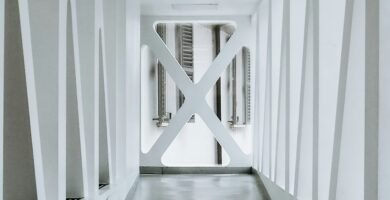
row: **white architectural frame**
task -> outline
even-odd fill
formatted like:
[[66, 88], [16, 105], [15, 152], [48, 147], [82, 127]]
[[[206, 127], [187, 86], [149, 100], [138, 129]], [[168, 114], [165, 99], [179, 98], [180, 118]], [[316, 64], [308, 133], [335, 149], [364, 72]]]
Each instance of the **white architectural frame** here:
[[[205, 96], [221, 75], [226, 69], [228, 65], [242, 46], [250, 46], [252, 33], [251, 24], [252, 20], [249, 16], [245, 17], [217, 16], [219, 17], [202, 16], [188, 17], [171, 17], [147, 16], [142, 19], [141, 35], [141, 43], [150, 47], [175, 82], [178, 88], [182, 91], [186, 98], [185, 102], [174, 117], [148, 153], [145, 154], [141, 153], [141, 166], [163, 166], [161, 159], [167, 149], [179, 133], [181, 129], [193, 114], [198, 114], [203, 120], [212, 132], [216, 139], [225, 150], [230, 157], [230, 163], [226, 166], [233, 167], [251, 166], [251, 156], [247, 156], [240, 148], [209, 106], [205, 100]], [[237, 25], [237, 29], [229, 41], [221, 51], [200, 81], [195, 84], [192, 83], [170, 51], [155, 31], [154, 26], [162, 22], [175, 22], [184, 23], [188, 22], [211, 23], [232, 22]]]

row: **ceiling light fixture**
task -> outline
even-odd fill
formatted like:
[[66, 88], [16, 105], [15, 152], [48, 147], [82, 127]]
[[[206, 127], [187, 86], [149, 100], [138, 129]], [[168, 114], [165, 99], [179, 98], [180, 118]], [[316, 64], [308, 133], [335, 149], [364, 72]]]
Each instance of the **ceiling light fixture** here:
[[190, 4], [178, 3], [176, 4], [172, 4], [172, 9], [177, 10], [217, 10], [219, 5], [218, 3], [206, 3]]

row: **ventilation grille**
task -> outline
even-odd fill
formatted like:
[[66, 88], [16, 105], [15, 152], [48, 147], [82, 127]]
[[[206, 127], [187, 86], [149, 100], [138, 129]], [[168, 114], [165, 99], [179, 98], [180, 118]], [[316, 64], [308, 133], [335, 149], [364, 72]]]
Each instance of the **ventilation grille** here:
[[[157, 120], [157, 126], [159, 127], [163, 126], [168, 123], [170, 119], [170, 114], [165, 110], [167, 110], [166, 105], [166, 72], [163, 65], [162, 65], [160, 61], [158, 61], [157, 68], [157, 89], [158, 113], [158, 117], [153, 120]], [[166, 43], [166, 36], [167, 38], [166, 29], [166, 25], [164, 24], [158, 24], [156, 28], [156, 31], [163, 41]]]
[[251, 120], [251, 61], [250, 50], [247, 48], [243, 48], [243, 57], [245, 72], [245, 79], [246, 99], [246, 124], [249, 124]]
[[178, 47], [178, 58], [179, 62], [190, 79], [193, 80], [194, 69], [193, 65], [194, 61], [193, 56], [193, 26], [190, 24], [187, 24], [183, 25], [179, 25], [178, 28], [178, 34], [179, 38]]
[[[177, 59], [179, 63], [189, 78], [189, 79], [193, 81], [194, 79], [194, 61], [193, 38], [193, 25], [191, 24], [181, 24], [176, 26], [176, 52]], [[178, 110], [184, 103], [185, 98], [181, 91], [178, 90], [178, 106], [177, 104]], [[190, 122], [194, 122], [195, 118], [194, 114], [189, 121]]]

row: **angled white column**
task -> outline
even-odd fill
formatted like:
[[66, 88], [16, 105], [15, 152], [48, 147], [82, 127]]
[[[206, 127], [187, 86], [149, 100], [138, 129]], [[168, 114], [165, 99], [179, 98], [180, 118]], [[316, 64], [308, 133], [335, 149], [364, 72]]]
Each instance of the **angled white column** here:
[[290, 4], [289, 0], [284, 0], [283, 5], [283, 13], [281, 46], [280, 63], [279, 89], [278, 94], [279, 98], [278, 103], [278, 113], [276, 134], [275, 173], [275, 177], [274, 182], [288, 190], [289, 174], [289, 134], [290, 130], [289, 119], [290, 118], [289, 111], [289, 93], [290, 89], [289, 80], [290, 75], [289, 72], [290, 63], [289, 59], [290, 49], [289, 50], [290, 43], [289, 38], [290, 22]]
[[103, 40], [102, 31], [100, 31], [99, 34], [99, 94], [99, 184], [110, 184], [110, 176], [111, 178], [110, 171], [111, 167], [110, 166], [110, 146], [111, 146], [110, 142], [109, 119], [109, 115], [107, 107], [108, 107], [107, 96], [107, 71], [105, 68], [105, 62], [103, 51], [103, 43], [102, 45]]
[[[4, 199], [27, 199], [33, 197], [41, 199], [46, 199], [42, 161], [39, 125], [37, 107], [36, 90], [35, 85], [31, 43], [31, 37], [28, 5], [27, 1], [11, 1], [7, 0], [5, 3], [5, 33], [4, 46], [5, 50], [4, 61], [4, 143], [4, 171], [3, 194]], [[20, 192], [20, 187], [25, 187], [24, 192]]]
[[379, 66], [380, 32], [380, 17], [379, 13], [380, 9], [380, 0], [366, 0], [366, 28], [365, 35], [366, 39], [365, 68], [365, 150], [364, 173], [364, 200], [378, 199], [378, 167], [379, 159], [378, 161], [379, 131]]
[[390, 184], [390, 160], [388, 159], [390, 151], [390, 136], [389, 132], [390, 128], [390, 92], [389, 88], [390, 82], [390, 58], [388, 52], [390, 52], [390, 42], [389, 38], [390, 32], [390, 23], [388, 23], [388, 19], [390, 15], [390, 1], [385, 0], [381, 0], [380, 4], [380, 68], [379, 76], [380, 84], [379, 82], [380, 94], [379, 104], [380, 108], [379, 123], [380, 124], [379, 131], [379, 182], [378, 189], [379, 194], [378, 196], [379, 200], [383, 200], [390, 199], [390, 190], [387, 188]]
[[314, 144], [316, 128], [314, 124], [315, 120], [315, 96], [316, 81], [315, 76], [318, 66], [315, 61], [315, 34], [316, 32], [314, 27], [315, 21], [315, 17], [314, 0], [307, 0], [306, 7], [306, 13], [305, 24], [303, 57], [301, 81], [300, 107], [299, 111], [298, 132], [297, 148], [295, 174], [295, 180], [294, 197], [305, 199], [312, 199], [314, 194], [313, 189], [315, 184], [314, 180], [315, 174], [314, 166], [315, 163], [313, 159], [316, 155], [314, 151]]
[[80, 1], [70, 0], [72, 9], [73, 26], [74, 37], [78, 36], [78, 43], [75, 44], [75, 56], [78, 56], [80, 65], [79, 72], [79, 78], [82, 98], [79, 99], [80, 104], [79, 105], [82, 109], [80, 119], [84, 121], [84, 128], [81, 130], [85, 132], [85, 136], [81, 139], [85, 139], [85, 156], [87, 181], [85, 184], [86, 189], [84, 194], [90, 198], [94, 198], [98, 193], [98, 127], [99, 123], [98, 106], [98, 91], [99, 87], [98, 82], [99, 77], [98, 58], [98, 42], [96, 29], [95, 12], [95, 0], [90, 0]]
[[4, 126], [4, 27], [5, 9], [4, 11], [5, 4], [4, 0], [0, 0], [0, 195], [0, 200], [3, 200], [3, 168], [4, 164], [3, 153], [4, 145], [3, 141], [4, 136], [3, 133], [4, 129], [3, 124]]
[[109, 138], [109, 149], [110, 179], [111, 179], [110, 183], [115, 183], [117, 171], [117, 163], [116, 163], [118, 151], [117, 150], [117, 135], [118, 137], [117, 126], [122, 125], [117, 123], [117, 112], [116, 108], [117, 100], [117, 93], [116, 89], [117, 79], [117, 67], [124, 65], [119, 63], [124, 59], [118, 56], [125, 50], [120, 50], [116, 47], [121, 44], [117, 41], [123, 39], [117, 34], [121, 34], [120, 28], [125, 22], [120, 20], [123, 15], [124, 8], [119, 6], [125, 1], [115, 0], [103, 0], [102, 13], [103, 17], [101, 26], [102, 34], [102, 44], [104, 43], [103, 56], [105, 59], [104, 65], [105, 63], [106, 84], [106, 106], [107, 110], [106, 113], [108, 126], [109, 130], [108, 134]]
[[336, 194], [338, 178], [339, 171], [340, 153], [342, 139], [344, 116], [344, 112], [346, 93], [346, 89], [348, 70], [350, 49], [351, 35], [352, 23], [354, 0], [347, 0], [344, 22], [343, 41], [341, 56], [340, 69], [339, 81], [338, 96], [336, 116], [335, 133], [333, 145], [333, 150], [332, 165], [330, 185], [329, 200], [336, 200]]
[[141, 103], [140, 66], [140, 18], [140, 0], [126, 0], [125, 5], [124, 4], [126, 16], [125, 37], [121, 42], [125, 42], [126, 47], [125, 56], [125, 62], [126, 87], [124, 91], [121, 91], [126, 95], [125, 102], [126, 106], [123, 108], [126, 114], [125, 121], [126, 126], [125, 137], [125, 141], [126, 153], [125, 157], [126, 167], [126, 175], [132, 178], [133, 182], [139, 173], [140, 159], [140, 143], [139, 145], [141, 131], [140, 122], [141, 110], [139, 106]]
[[115, 14], [117, 15], [116, 22], [116, 28], [117, 32], [116, 37], [116, 49], [117, 53], [116, 72], [116, 112], [116, 132], [115, 137], [116, 141], [114, 146], [116, 154], [115, 160], [116, 166], [116, 170], [114, 174], [117, 181], [121, 179], [125, 173], [125, 165], [123, 165], [123, 162], [126, 158], [126, 145], [125, 140], [126, 134], [126, 125], [128, 122], [126, 119], [125, 107], [127, 102], [125, 101], [126, 96], [126, 71], [125, 73], [126, 66], [125, 61], [128, 56], [126, 53], [126, 43], [122, 41], [126, 38], [126, 26], [122, 26], [124, 25], [126, 20], [125, 15], [126, 11], [125, 4], [125, 0], [118, 0], [116, 6], [116, 10]]
[[59, 152], [58, 150], [61, 145], [59, 144], [58, 131], [58, 78], [59, 74], [58, 67], [59, 59], [58, 61], [59, 17], [59, 1], [46, 0], [40, 1], [33, 1], [29, 1], [29, 19], [31, 30], [31, 39], [32, 53], [34, 65], [34, 70], [37, 99], [37, 108], [39, 121], [42, 149], [42, 155], [44, 171], [46, 195], [47, 199], [58, 199], [58, 168]]
[[267, 36], [264, 40], [264, 54], [263, 58], [265, 61], [264, 65], [265, 71], [264, 101], [263, 125], [262, 132], [263, 130], [262, 147], [262, 159], [261, 170], [264, 174], [270, 178], [271, 174], [271, 143], [272, 111], [271, 106], [272, 108], [272, 69], [271, 71], [272, 63], [272, 22], [272, 16], [271, 7], [272, 9], [271, 0], [265, 1], [263, 6], [267, 13], [267, 19], [263, 22], [267, 24], [263, 27], [268, 29], [264, 32]]
[[70, 0], [67, 7], [67, 57], [66, 64], [67, 62], [66, 92], [67, 92], [66, 97], [66, 198], [78, 198], [85, 197], [86, 180], [87, 180], [86, 172], [84, 132], [84, 124], [81, 104], [82, 100], [80, 79], [78, 51], [76, 50], [78, 41], [77, 36], [77, 29], [75, 21], [75, 12], [74, 7], [71, 6]]

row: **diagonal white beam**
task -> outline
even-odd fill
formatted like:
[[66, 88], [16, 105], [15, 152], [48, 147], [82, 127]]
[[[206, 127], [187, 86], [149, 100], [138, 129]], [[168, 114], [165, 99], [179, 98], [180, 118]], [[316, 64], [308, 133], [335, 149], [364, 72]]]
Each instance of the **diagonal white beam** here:
[[191, 107], [191, 102], [186, 100], [182, 106], [178, 111], [175, 116], [170, 122], [169, 126], [165, 128], [164, 132], [162, 134], [155, 143], [147, 154], [141, 154], [141, 160], [142, 164], [146, 165], [161, 164], [161, 158], [170, 145], [176, 137], [180, 132], [183, 127], [188, 121], [192, 115], [193, 110]]
[[169, 73], [172, 79], [173, 79], [177, 86], [185, 96], [188, 96], [188, 92], [190, 91], [190, 88], [193, 88], [193, 84], [181, 66], [160, 37], [153, 28], [148, 28], [150, 29], [145, 30], [148, 34], [150, 40], [145, 41], [145, 44], [149, 46], [154, 53], [155, 55], [163, 65], [165, 70]]
[[[249, 160], [232, 138], [220, 121], [211, 110], [205, 100], [205, 96], [221, 75], [238, 51], [249, 37], [248, 33], [239, 28], [226, 45], [199, 83], [195, 86], [186, 74], [180, 65], [171, 53], [163, 41], [154, 30], [152, 26], [145, 28], [149, 40], [145, 41], [146, 45], [150, 46], [157, 56], [167, 72], [169, 73], [179, 89], [183, 92], [186, 97], [186, 101], [166, 129], [147, 154], [141, 154], [143, 165], [161, 165], [161, 157], [179, 133], [192, 114], [203, 110], [200, 114], [206, 123], [212, 121], [214, 125], [208, 124], [214, 135], [224, 148], [227, 149], [231, 159], [230, 165], [249, 165]], [[221, 129], [224, 133], [220, 133]]]
[[230, 157], [230, 161], [229, 166], [246, 166], [249, 162], [248, 156], [244, 154], [241, 149], [234, 140], [228, 131], [223, 125], [219, 119], [211, 109], [205, 100], [197, 109], [197, 113], [201, 116], [203, 120], [212, 132], [214, 136], [228, 154]]
[[249, 37], [249, 33], [241, 28], [238, 28], [235, 32], [217, 56], [212, 64], [201, 79], [197, 85], [203, 95], [207, 94], [212, 87], [216, 82], [221, 75], [232, 61], [234, 57], [241, 48], [245, 44]]

